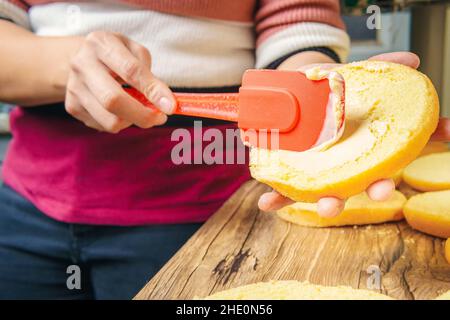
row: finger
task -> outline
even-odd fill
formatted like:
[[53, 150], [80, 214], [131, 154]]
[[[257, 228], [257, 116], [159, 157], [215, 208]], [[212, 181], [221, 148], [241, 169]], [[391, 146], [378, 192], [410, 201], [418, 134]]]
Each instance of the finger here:
[[450, 119], [446, 118], [440, 118], [437, 129], [435, 131], [431, 137], [431, 140], [436, 141], [449, 142], [450, 140]]
[[142, 128], [149, 128], [155, 125], [161, 125], [167, 121], [167, 116], [163, 113], [144, 106], [139, 102], [123, 90], [121, 86], [110, 74], [101, 63], [90, 59], [85, 62], [84, 70], [89, 70], [89, 74], [84, 74], [83, 79], [84, 83], [89, 89], [102, 107], [111, 113], [126, 121], [133, 123]]
[[415, 54], [411, 52], [393, 52], [391, 53], [386, 53], [374, 56], [368, 59], [368, 60], [372, 60], [383, 61], [392, 62], [402, 64], [410, 67], [416, 69], [418, 68], [420, 64], [420, 60], [418, 56]]
[[151, 65], [152, 61], [150, 51], [149, 53], [148, 49], [136, 42], [131, 40], [128, 38], [120, 34], [116, 35], [122, 40], [125, 45], [131, 52], [134, 56], [146, 66], [148, 67], [148, 70], [151, 70]]
[[314, 64], [310, 64], [302, 66], [301, 66], [296, 70], [305, 73], [306, 71], [306, 70], [318, 67], [322, 70], [331, 70], [343, 64], [331, 63], [316, 63]]
[[[145, 50], [140, 45], [139, 49], [137, 44], [127, 41], [129, 47], [119, 38], [111, 35], [107, 36], [108, 46], [108, 50], [101, 46], [97, 53], [100, 60], [109, 68], [123, 79], [127, 83], [145, 95], [148, 100], [160, 110], [167, 114], [173, 114], [176, 104], [174, 96], [168, 86], [154, 76], [151, 72], [150, 66], [151, 60], [148, 53], [144, 53]], [[138, 52], [136, 57], [130, 50], [130, 47], [133, 51]], [[138, 60], [139, 56], [142, 60]], [[147, 58], [143, 56], [148, 55]]]
[[71, 93], [67, 93], [65, 101], [65, 108], [68, 113], [73, 117], [83, 123], [87, 126], [91, 128], [99, 131], [103, 131], [102, 127], [81, 105], [75, 96]]
[[324, 197], [319, 200], [317, 204], [317, 211], [319, 216], [326, 218], [330, 218], [338, 216], [341, 213], [344, 208], [345, 202], [342, 200], [335, 197]]
[[294, 203], [294, 201], [282, 195], [275, 191], [271, 191], [273, 192], [264, 193], [260, 198], [258, 202], [258, 207], [263, 211], [274, 211], [282, 208], [283, 207], [288, 205]]
[[88, 89], [83, 83], [79, 85], [82, 89], [78, 95], [78, 99], [82, 107], [102, 126], [103, 130], [112, 133], [117, 133], [128, 127], [133, 123], [123, 120], [117, 116], [109, 112], [104, 108], [103, 108], [95, 97]]
[[391, 179], [384, 179], [376, 182], [370, 185], [366, 190], [367, 194], [368, 194], [369, 198], [375, 201], [385, 201], [389, 199], [392, 195], [394, 190], [395, 190], [395, 184], [393, 180]]

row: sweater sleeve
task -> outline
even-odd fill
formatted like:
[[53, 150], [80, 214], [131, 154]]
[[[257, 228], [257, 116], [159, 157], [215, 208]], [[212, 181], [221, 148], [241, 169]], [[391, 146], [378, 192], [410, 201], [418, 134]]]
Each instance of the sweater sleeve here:
[[310, 48], [326, 48], [336, 53], [340, 61], [346, 61], [350, 45], [350, 39], [345, 31], [345, 27], [340, 15], [340, 8], [338, 0], [260, 0], [255, 16], [256, 32], [257, 36], [256, 47], [256, 68], [263, 68], [269, 65], [283, 57], [288, 57], [292, 53], [298, 52]]
[[30, 29], [30, 25], [27, 11], [28, 11], [29, 7], [25, 1], [15, 0], [0, 0], [0, 19], [3, 19], [11, 21], [27, 29]]

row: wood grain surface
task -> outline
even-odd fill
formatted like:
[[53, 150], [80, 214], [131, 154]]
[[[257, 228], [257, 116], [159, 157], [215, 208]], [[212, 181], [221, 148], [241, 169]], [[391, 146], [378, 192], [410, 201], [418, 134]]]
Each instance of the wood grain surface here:
[[450, 266], [444, 259], [444, 240], [425, 235], [411, 229], [405, 222], [355, 227], [323, 228], [319, 229], [303, 227], [283, 221], [273, 214], [260, 212], [256, 205], [259, 195], [269, 188], [254, 181], [250, 181], [242, 186], [198, 231], [137, 295], [134, 299], [191, 299], [195, 297], [203, 297], [221, 290], [261, 281], [276, 280], [307, 280], [312, 283], [326, 285], [346, 285], [356, 288], [365, 288], [373, 282], [373, 270], [381, 270], [381, 288], [377, 291], [398, 299], [431, 299], [450, 289]]

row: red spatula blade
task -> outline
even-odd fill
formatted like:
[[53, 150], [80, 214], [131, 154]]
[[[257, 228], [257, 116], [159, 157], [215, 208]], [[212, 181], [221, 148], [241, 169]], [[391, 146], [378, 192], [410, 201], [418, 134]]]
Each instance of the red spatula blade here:
[[[239, 114], [238, 125], [243, 131], [241, 135], [244, 141], [253, 146], [261, 148], [280, 149], [295, 151], [305, 151], [322, 143], [326, 143], [328, 139], [333, 139], [341, 128], [337, 125], [333, 129], [331, 121], [336, 116], [332, 107], [332, 94], [328, 79], [318, 80], [310, 80], [303, 73], [295, 71], [261, 70], [248, 70], [244, 75], [239, 98]], [[341, 100], [343, 105], [343, 91]]]

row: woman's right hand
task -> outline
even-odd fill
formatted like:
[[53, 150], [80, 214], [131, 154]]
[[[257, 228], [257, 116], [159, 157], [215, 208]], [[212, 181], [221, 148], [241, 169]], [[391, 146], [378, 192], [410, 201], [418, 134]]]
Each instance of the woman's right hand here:
[[[167, 120], [167, 115], [173, 112], [176, 104], [174, 96], [168, 86], [151, 73], [151, 55], [145, 47], [117, 33], [99, 31], [91, 33], [85, 37], [78, 51], [71, 60], [69, 75], [66, 88], [65, 105], [67, 112], [87, 126], [100, 131], [116, 133], [132, 125], [145, 128], [164, 124]], [[124, 91], [120, 83], [115, 75], [144, 94], [160, 111], [156, 111], [144, 106]]]

